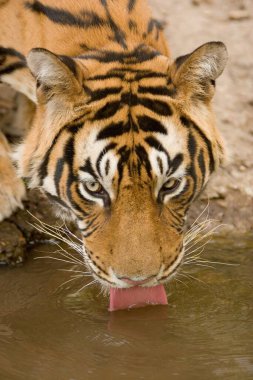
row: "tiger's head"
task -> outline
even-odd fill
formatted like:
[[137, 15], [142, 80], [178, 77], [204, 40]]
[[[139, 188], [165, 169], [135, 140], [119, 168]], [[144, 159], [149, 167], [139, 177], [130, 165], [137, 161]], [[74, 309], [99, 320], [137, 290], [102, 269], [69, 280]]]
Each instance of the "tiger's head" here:
[[28, 56], [28, 65], [37, 82], [37, 109], [33, 126], [20, 151], [19, 167], [22, 175], [30, 180], [30, 187], [41, 187], [50, 198], [77, 221], [83, 240], [83, 252], [86, 263], [94, 275], [101, 283], [115, 287], [128, 287], [134, 284], [156, 285], [166, 281], [174, 273], [181, 262], [184, 254], [184, 224], [189, 206], [206, 184], [210, 175], [221, 163], [224, 155], [222, 140], [216, 128], [211, 104], [216, 79], [222, 72], [227, 60], [226, 48], [222, 42], [211, 42], [203, 45], [191, 53], [172, 61], [149, 47], [141, 45], [126, 53], [99, 51], [75, 58], [56, 55], [44, 49], [33, 49]]

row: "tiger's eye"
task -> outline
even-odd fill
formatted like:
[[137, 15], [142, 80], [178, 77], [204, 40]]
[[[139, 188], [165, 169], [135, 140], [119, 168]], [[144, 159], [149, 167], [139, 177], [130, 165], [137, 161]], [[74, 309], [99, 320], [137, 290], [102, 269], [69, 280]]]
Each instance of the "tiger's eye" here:
[[161, 190], [164, 192], [169, 193], [170, 193], [177, 189], [180, 184], [180, 180], [176, 178], [172, 178], [168, 180], [163, 186]]
[[85, 186], [88, 191], [92, 193], [100, 193], [103, 189], [100, 183], [96, 181], [87, 181], [86, 183], [85, 181]]

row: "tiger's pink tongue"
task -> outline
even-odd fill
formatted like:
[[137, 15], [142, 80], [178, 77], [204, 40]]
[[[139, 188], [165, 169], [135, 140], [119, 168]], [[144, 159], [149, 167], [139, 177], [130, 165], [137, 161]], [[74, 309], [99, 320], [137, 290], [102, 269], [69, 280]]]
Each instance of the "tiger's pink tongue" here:
[[146, 287], [136, 286], [128, 288], [120, 288], [122, 289], [114, 288], [110, 288], [110, 298], [109, 311], [124, 310], [122, 309], [135, 308], [142, 307], [148, 305], [165, 305], [168, 303], [166, 293], [163, 285], [158, 285], [153, 287]]

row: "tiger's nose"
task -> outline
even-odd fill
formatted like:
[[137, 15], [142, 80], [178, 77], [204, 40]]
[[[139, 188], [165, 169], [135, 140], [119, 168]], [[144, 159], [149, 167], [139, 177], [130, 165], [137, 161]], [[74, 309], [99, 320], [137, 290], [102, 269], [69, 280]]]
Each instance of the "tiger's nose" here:
[[145, 279], [139, 280], [134, 280], [130, 278], [124, 277], [123, 277], [119, 279], [123, 281], [129, 285], [136, 286], [142, 285], [147, 283], [151, 281], [150, 280], [155, 276], [152, 276]]

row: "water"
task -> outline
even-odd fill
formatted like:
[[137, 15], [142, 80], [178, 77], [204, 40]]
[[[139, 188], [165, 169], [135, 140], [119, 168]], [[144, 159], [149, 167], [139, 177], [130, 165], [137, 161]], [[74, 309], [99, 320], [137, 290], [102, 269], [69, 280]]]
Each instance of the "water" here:
[[70, 278], [70, 273], [59, 271], [58, 268], [71, 268], [69, 265], [47, 259], [32, 260], [42, 255], [41, 251], [53, 251], [55, 248], [42, 246], [35, 248], [30, 259], [22, 268], [11, 269], [1, 268], [0, 283], [1, 295], [0, 318], [0, 380], [45, 380], [134, 379], [156, 380], [175, 379], [182, 380], [235, 379], [242, 380], [253, 379], [253, 275], [253, 239], [248, 236], [235, 239], [218, 238], [210, 244], [205, 253], [205, 259], [240, 264], [235, 266], [215, 265], [215, 269], [207, 267], [187, 266], [185, 271], [195, 278], [178, 277], [185, 283], [174, 282], [167, 287], [169, 306], [151, 307], [135, 310], [111, 313], [107, 312], [108, 298], [100, 294], [100, 288], [92, 286], [85, 288], [81, 294], [74, 293], [85, 283], [78, 281], [72, 281], [59, 288], [62, 283]]

